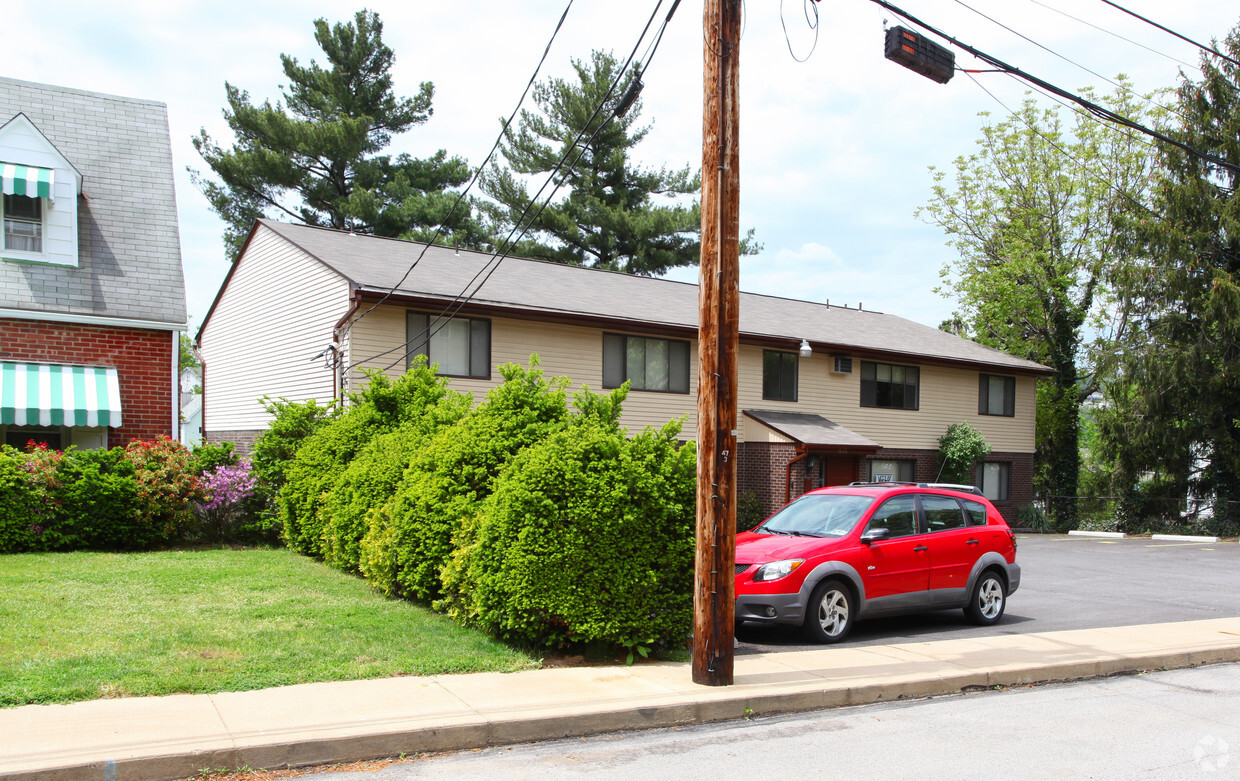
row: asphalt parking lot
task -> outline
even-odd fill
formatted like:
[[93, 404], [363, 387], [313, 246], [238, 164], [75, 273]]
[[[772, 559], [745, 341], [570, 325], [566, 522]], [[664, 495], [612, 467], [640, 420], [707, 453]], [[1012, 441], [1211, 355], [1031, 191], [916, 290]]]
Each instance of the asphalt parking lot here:
[[[858, 622], [844, 645], [861, 646], [902, 642], [946, 640], [976, 636], [1030, 633], [1240, 616], [1240, 545], [1231, 540], [1214, 544], [1156, 541], [1145, 538], [1106, 539], [1059, 535], [1018, 535], [1017, 560], [1023, 569], [1020, 589], [1010, 598], [1003, 620], [991, 628], [970, 625], [959, 610]], [[815, 648], [805, 643], [797, 628], [769, 627], [746, 624], [737, 631], [738, 654]]]

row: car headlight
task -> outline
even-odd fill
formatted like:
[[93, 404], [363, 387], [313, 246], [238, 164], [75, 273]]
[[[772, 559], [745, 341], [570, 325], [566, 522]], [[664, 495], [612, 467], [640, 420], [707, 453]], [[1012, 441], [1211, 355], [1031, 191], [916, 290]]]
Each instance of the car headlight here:
[[753, 579], [755, 582], [766, 581], [774, 581], [788, 576], [805, 562], [802, 558], [793, 560], [784, 560], [768, 563], [761, 566], [754, 574]]

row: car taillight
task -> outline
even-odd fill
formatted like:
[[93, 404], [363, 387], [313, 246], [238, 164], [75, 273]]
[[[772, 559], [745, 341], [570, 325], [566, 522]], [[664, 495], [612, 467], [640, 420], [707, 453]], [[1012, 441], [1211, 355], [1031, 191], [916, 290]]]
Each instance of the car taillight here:
[[1013, 550], [1015, 552], [1017, 545], [1016, 535], [1015, 535], [1014, 531], [1009, 528], [1007, 532], [1012, 544]]

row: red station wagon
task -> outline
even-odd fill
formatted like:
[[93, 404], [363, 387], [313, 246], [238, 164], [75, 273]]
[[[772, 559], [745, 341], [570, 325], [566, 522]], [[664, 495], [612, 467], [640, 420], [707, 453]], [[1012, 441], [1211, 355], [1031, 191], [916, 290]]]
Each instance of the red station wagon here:
[[919, 483], [854, 484], [814, 490], [793, 501], [751, 531], [736, 535], [736, 621], [800, 625], [812, 641], [830, 643], [844, 639], [857, 619], [941, 609], [961, 608], [974, 623], [991, 626], [1002, 618], [1007, 599], [1020, 585], [1020, 566], [1015, 562], [1016, 537], [994, 506], [973, 487]]

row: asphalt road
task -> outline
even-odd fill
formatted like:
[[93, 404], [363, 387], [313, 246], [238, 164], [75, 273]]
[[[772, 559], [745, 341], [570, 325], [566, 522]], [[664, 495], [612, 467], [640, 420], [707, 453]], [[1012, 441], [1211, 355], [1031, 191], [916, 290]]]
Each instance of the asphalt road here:
[[1232, 779], [1240, 777], [1240, 665], [1233, 664], [1100, 679], [1043, 687], [980, 692], [908, 702], [887, 703], [749, 720], [598, 736], [411, 758], [374, 771], [332, 772], [311, 776], [312, 781], [368, 781], [534, 779], [538, 781], [664, 779], [716, 781], [735, 778], [964, 779], [993, 778], [1173, 781], [1179, 779]]
[[[854, 646], [940, 640], [976, 636], [1030, 633], [1240, 616], [1240, 546], [1235, 541], [1212, 544], [1153, 541], [1147, 538], [1105, 539], [1057, 535], [1018, 535], [1017, 561], [1022, 567], [1022, 585], [1009, 601], [1003, 619], [993, 627], [972, 626], [958, 610], [857, 622], [845, 644]], [[784, 649], [809, 648], [796, 628], [759, 626], [748, 622], [737, 632], [737, 654], [769, 652]]]

